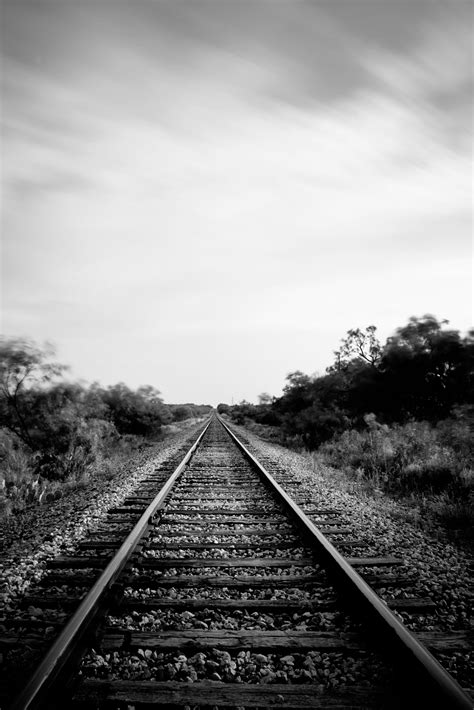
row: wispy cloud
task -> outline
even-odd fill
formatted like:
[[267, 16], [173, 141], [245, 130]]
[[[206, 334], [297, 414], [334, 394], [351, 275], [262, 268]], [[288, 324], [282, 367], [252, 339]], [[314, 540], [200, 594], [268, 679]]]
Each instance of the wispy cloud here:
[[[465, 328], [471, 323], [470, 286], [471, 168], [469, 158], [469, 40], [465, 25], [454, 16], [447, 29], [425, 3], [409, 3], [399, 19], [378, 9], [364, 27], [346, 3], [113, 3], [11, 3], [5, 68], [4, 197], [4, 329], [54, 339], [80, 375], [107, 380], [156, 381], [171, 399], [216, 398], [226, 363], [213, 360], [217, 351], [247, 362], [249, 347], [267, 334], [272, 347], [272, 362], [255, 363], [255, 382], [246, 385], [245, 372], [236, 375], [234, 396], [255, 397], [260, 372], [263, 389], [277, 390], [287, 369], [323, 369], [346, 328], [377, 321], [386, 335], [413, 313], [434, 312]], [[192, 352], [201, 352], [200, 388], [184, 391], [179, 376]], [[145, 348], [151, 352], [137, 376], [134, 367]], [[360, 15], [367, 18], [371, 4], [359, 0]], [[456, 111], [446, 102], [456, 96]]]

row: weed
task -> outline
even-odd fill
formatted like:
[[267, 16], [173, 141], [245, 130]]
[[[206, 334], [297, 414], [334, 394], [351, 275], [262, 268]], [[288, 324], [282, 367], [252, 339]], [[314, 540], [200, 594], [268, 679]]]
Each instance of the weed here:
[[468, 434], [469, 427], [466, 422], [453, 419], [441, 422], [435, 427], [425, 422], [414, 422], [390, 427], [378, 424], [373, 416], [366, 417], [367, 431], [350, 430], [322, 445], [318, 451], [324, 462], [343, 471], [348, 478], [363, 484], [373, 494], [382, 491], [405, 501], [411, 500], [413, 505], [430, 518], [449, 528], [468, 529], [474, 521], [474, 476], [472, 452], [472, 443]]

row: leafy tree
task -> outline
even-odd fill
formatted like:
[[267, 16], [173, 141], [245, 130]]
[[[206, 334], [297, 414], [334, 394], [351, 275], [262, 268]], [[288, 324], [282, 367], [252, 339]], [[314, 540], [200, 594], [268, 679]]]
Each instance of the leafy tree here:
[[349, 330], [345, 339], [342, 340], [342, 345], [339, 350], [334, 352], [336, 359], [334, 364], [327, 369], [328, 372], [338, 371], [347, 369], [351, 361], [355, 358], [364, 362], [374, 367], [378, 365], [380, 361], [382, 353], [382, 347], [375, 335], [376, 330], [376, 326], [370, 325], [363, 331], [359, 328]]
[[236, 424], [245, 424], [246, 419], [251, 419], [256, 420], [259, 409], [259, 407], [243, 399], [239, 404], [229, 406], [225, 412], [231, 417]]
[[283, 388], [283, 397], [278, 400], [275, 405], [278, 411], [287, 412], [297, 412], [309, 406], [312, 400], [311, 391], [311, 385], [313, 381], [311, 377], [298, 370], [288, 374], [286, 378], [287, 383]]
[[464, 340], [456, 330], [442, 330], [448, 321], [439, 321], [433, 316], [428, 314], [420, 318], [412, 317], [406, 326], [398, 329], [393, 337], [389, 338], [383, 352], [381, 367], [384, 377], [385, 400], [390, 403], [388, 410], [393, 419], [404, 420], [410, 417], [435, 421], [447, 416], [454, 405], [472, 401], [474, 360], [474, 343], [471, 332]]
[[8, 429], [21, 439], [33, 451], [36, 447], [36, 442], [32, 431], [31, 412], [31, 393], [33, 388], [43, 388], [67, 369], [62, 365], [51, 361], [54, 352], [51, 346], [40, 349], [27, 339], [9, 339], [1, 337], [0, 342], [0, 426]]
[[60, 382], [46, 389], [31, 390], [28, 394], [28, 413], [29, 423], [36, 449], [48, 450], [57, 454], [66, 452], [74, 441], [79, 444], [85, 445], [89, 438], [88, 432], [94, 425], [92, 421], [106, 419], [107, 407], [103, 401], [97, 397], [97, 392], [93, 389], [87, 389], [76, 383]]
[[119, 434], [129, 434], [143, 436], [152, 436], [159, 433], [162, 423], [170, 421], [171, 417], [159, 396], [159, 392], [148, 386], [140, 388], [135, 392], [123, 383], [119, 383], [102, 391], [102, 397], [108, 408], [108, 416], [114, 424]]
[[174, 421], [182, 421], [193, 417], [194, 415], [193, 411], [191, 407], [187, 405], [176, 405], [171, 408], [171, 411]]
[[447, 325], [449, 321], [445, 319], [438, 321], [434, 315], [427, 314], [420, 318], [412, 316], [407, 325], [397, 329], [394, 336], [388, 338], [387, 343], [388, 348], [394, 347], [403, 348], [413, 353], [420, 353], [429, 354], [433, 349], [440, 336], [444, 336], [448, 333], [459, 335], [456, 331], [442, 331], [443, 325]]
[[[431, 314], [420, 318], [412, 317], [405, 326], [399, 328], [383, 347], [377, 339], [375, 326], [369, 326], [363, 331], [358, 328], [349, 330], [336, 357], [336, 361], [322, 377], [309, 376], [298, 370], [287, 375], [282, 397], [272, 399], [266, 394], [260, 397], [260, 404], [256, 406], [244, 402], [231, 409], [232, 416], [242, 423], [249, 417], [260, 423], [281, 427], [283, 438], [313, 448], [347, 428], [367, 428], [367, 415], [371, 413], [385, 422], [407, 422], [413, 419], [435, 422], [450, 416], [457, 408], [474, 403], [474, 330], [462, 339], [458, 331], [446, 329], [447, 321], [439, 321]], [[468, 424], [456, 424], [456, 431], [464, 431]]]
[[285, 394], [294, 392], [295, 391], [301, 391], [308, 387], [311, 382], [311, 377], [307, 375], [299, 370], [297, 370], [288, 374], [286, 377], [288, 384], [284, 386], [283, 390]]

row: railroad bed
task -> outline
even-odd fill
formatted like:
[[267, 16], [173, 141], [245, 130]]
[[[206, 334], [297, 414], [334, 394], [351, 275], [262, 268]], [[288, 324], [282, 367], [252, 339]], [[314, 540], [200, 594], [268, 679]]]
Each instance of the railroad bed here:
[[[464, 649], [470, 640], [469, 634], [418, 633], [415, 640], [388, 609], [413, 612], [430, 610], [433, 600], [402, 596], [382, 602], [372, 590], [404, 588], [412, 582], [396, 554], [382, 556], [351, 532], [351, 520], [332, 508], [317, 508], [300, 494], [297, 482], [281, 470], [275, 472], [276, 482], [243, 451], [215, 415], [183, 463], [172, 473], [169, 466], [158, 469], [122, 505], [109, 511], [106, 522], [69, 554], [50, 561], [48, 573], [24, 600], [25, 609], [38, 611], [36, 621], [15, 619], [3, 644], [10, 656], [11, 687], [15, 687], [15, 659], [31, 663], [44, 653], [44, 638], [57, 639], [29, 683], [10, 705], [16, 710], [27, 707], [58, 708], [224, 707], [321, 708], [472, 707], [467, 695], [425, 650]], [[97, 578], [103, 584], [90, 587]]]

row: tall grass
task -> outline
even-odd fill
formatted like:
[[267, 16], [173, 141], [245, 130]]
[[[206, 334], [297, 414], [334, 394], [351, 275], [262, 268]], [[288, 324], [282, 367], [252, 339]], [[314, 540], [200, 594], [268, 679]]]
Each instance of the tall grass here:
[[142, 450], [144, 446], [153, 445], [141, 437], [131, 435], [119, 436], [112, 426], [105, 422], [101, 422], [96, 426], [89, 426], [87, 438], [72, 439], [67, 450], [61, 454], [40, 454], [31, 452], [13, 435], [5, 430], [0, 430], [0, 518], [20, 512], [31, 506], [43, 505], [63, 497], [69, 491], [87, 486], [92, 472], [97, 473], [106, 480], [112, 479], [119, 463]]
[[166, 437], [171, 436], [194, 426], [206, 417], [194, 417], [161, 428], [154, 436], [145, 437], [132, 434], [119, 434], [111, 422], [99, 419], [90, 419], [85, 422], [79, 421], [68, 443], [67, 449], [61, 453], [50, 449], [42, 452], [32, 452], [16, 436], [6, 429], [0, 429], [0, 519], [19, 513], [32, 506], [44, 505], [60, 498], [72, 490], [86, 487], [89, 483], [92, 474], [106, 480], [112, 480], [119, 466], [125, 461], [145, 451]]
[[411, 499], [429, 515], [448, 527], [467, 529], [474, 521], [474, 485], [473, 446], [469, 423], [462, 419], [452, 419], [441, 422], [435, 427], [425, 422], [414, 422], [389, 427], [378, 423], [372, 414], [366, 417], [367, 430], [363, 431], [350, 430], [322, 445], [318, 452], [324, 462], [345, 472], [349, 477], [363, 482], [374, 491], [381, 491], [406, 499]]

